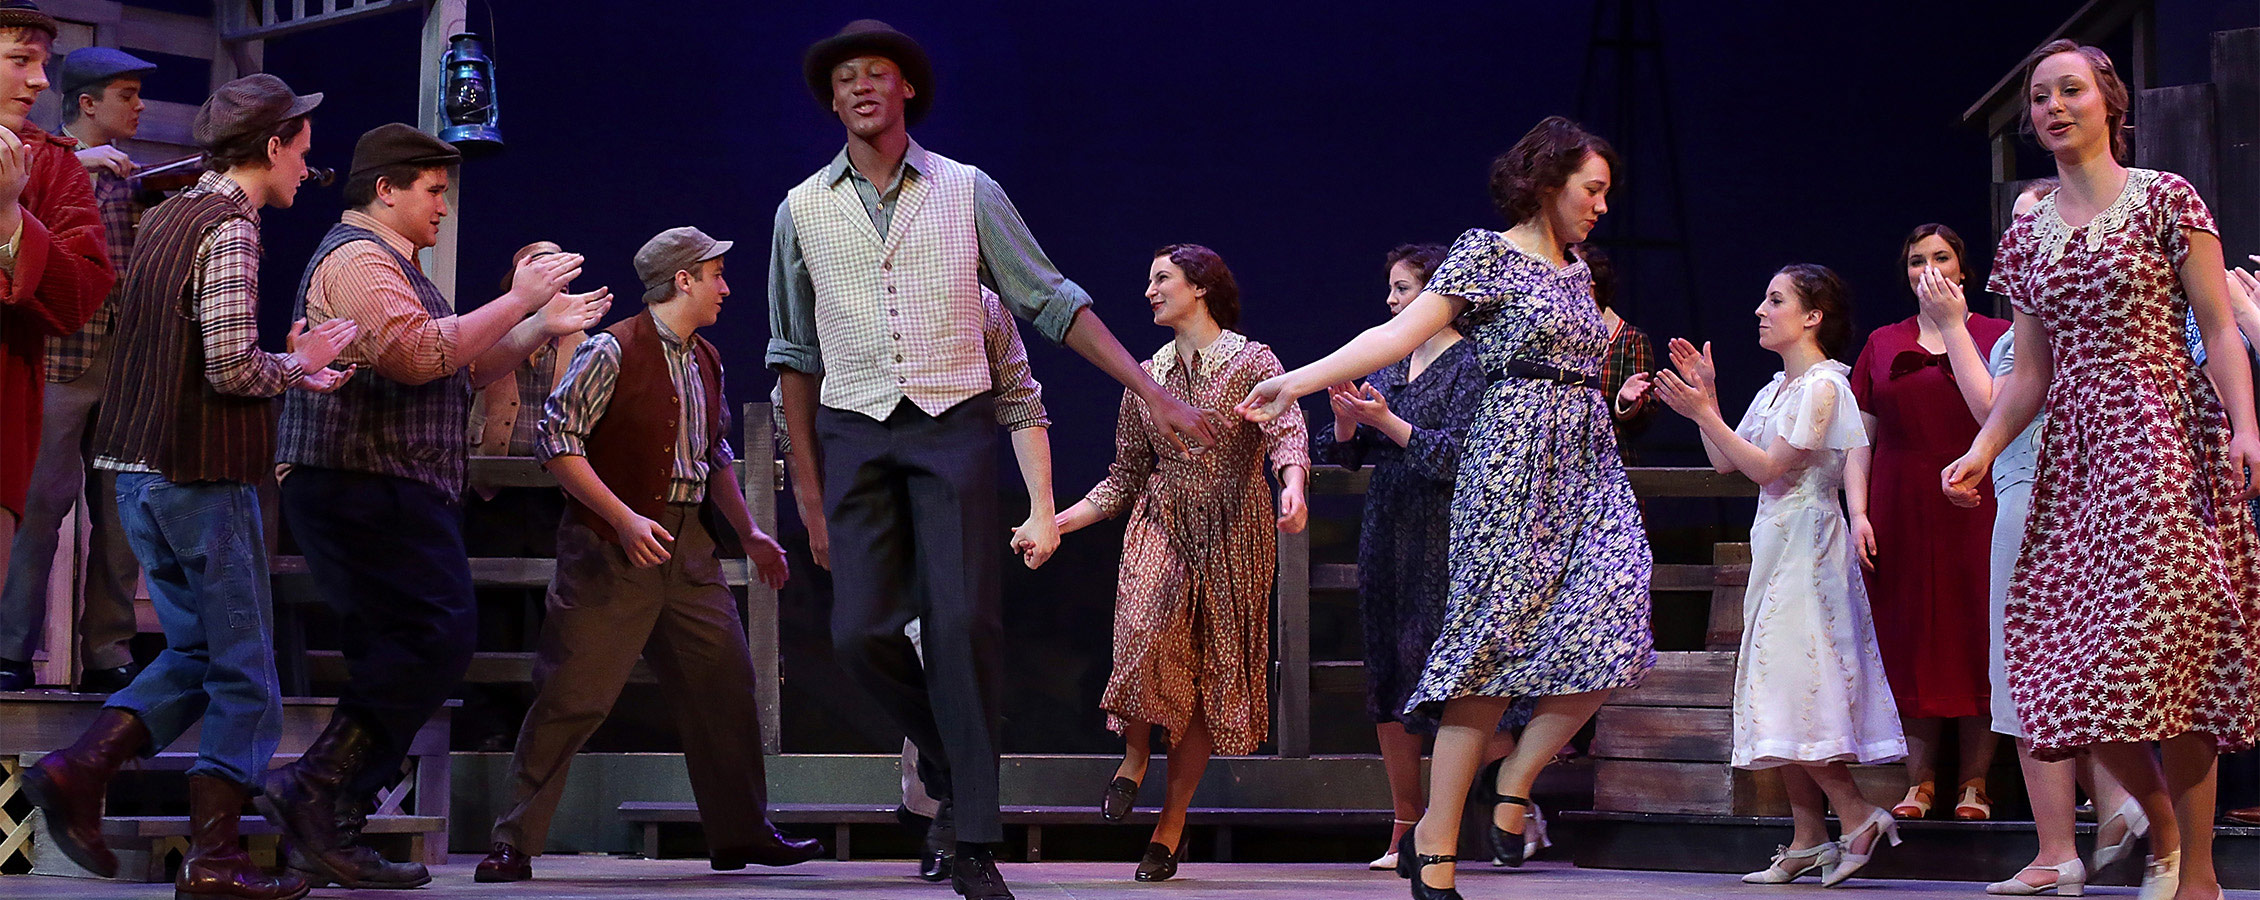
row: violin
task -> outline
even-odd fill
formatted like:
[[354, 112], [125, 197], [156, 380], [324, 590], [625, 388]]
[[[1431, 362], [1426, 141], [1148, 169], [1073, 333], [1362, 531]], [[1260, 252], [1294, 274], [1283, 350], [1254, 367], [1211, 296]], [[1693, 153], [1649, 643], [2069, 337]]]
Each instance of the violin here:
[[[142, 191], [167, 192], [181, 190], [193, 185], [202, 174], [204, 155], [200, 153], [158, 163], [142, 168], [135, 173], [133, 180]], [[325, 188], [335, 182], [336, 174], [334, 169], [309, 165], [304, 180]]]

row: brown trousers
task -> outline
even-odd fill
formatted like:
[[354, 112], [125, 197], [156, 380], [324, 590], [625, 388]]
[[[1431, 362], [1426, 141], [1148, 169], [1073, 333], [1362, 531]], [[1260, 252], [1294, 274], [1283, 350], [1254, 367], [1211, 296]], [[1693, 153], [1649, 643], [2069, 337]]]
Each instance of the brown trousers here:
[[684, 747], [691, 784], [710, 849], [742, 847], [769, 839], [775, 832], [766, 815], [766, 787], [752, 663], [741, 617], [723, 575], [712, 537], [701, 524], [694, 505], [673, 504], [656, 521], [676, 538], [669, 562], [642, 570], [631, 565], [618, 545], [598, 535], [568, 514], [559, 530], [556, 575], [552, 582], [533, 677], [537, 695], [519, 734], [511, 773], [512, 801], [493, 826], [492, 839], [541, 854], [574, 755], [604, 721], [628, 679], [641, 651], [667, 697]]

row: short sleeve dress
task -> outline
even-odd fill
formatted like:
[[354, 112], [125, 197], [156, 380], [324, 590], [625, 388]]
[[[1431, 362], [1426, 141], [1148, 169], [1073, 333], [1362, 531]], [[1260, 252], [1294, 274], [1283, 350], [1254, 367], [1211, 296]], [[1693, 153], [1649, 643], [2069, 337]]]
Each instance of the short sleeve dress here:
[[2003, 235], [1989, 288], [2047, 327], [2054, 372], [2026, 532], [2005, 600], [2006, 666], [2014, 701], [2038, 758], [2061, 759], [2092, 743], [2158, 740], [2187, 733], [2209, 734], [2225, 751], [2250, 747], [2259, 733], [2260, 563], [2250, 510], [2236, 499], [2225, 409], [2184, 343], [2183, 326], [2188, 304], [2177, 273], [2189, 250], [2188, 230], [2217, 233], [2209, 210], [2185, 180], [2170, 173], [2132, 168], [2118, 198], [2089, 222], [2074, 228], [2060, 216], [2055, 196], [2042, 200]]
[[[1407, 709], [1469, 696], [1542, 697], [1633, 686], [1655, 663], [1648, 594], [1653, 561], [1640, 511], [1616, 446], [1613, 419], [1597, 378], [1608, 336], [1590, 292], [1590, 273], [1580, 259], [1559, 268], [1520, 249], [1501, 232], [1476, 229], [1458, 238], [1426, 289], [1467, 301], [1460, 328], [1492, 378], [1461, 452], [1450, 548], [1451, 607]], [[1587, 385], [1504, 376], [1505, 368], [1516, 359], [1584, 373]]]
[[1733, 766], [1754, 769], [1793, 763], [1885, 763], [1905, 757], [1901, 724], [1877, 644], [1865, 586], [1851, 550], [1848, 524], [1839, 500], [1847, 451], [1869, 443], [1842, 362], [1820, 362], [1793, 380], [1780, 373], [1754, 400], [1735, 433], [1764, 449], [1781, 440], [1807, 452], [1805, 465], [1763, 485], [1751, 531], [1752, 562], [1744, 608], [1745, 624], [1737, 665], [1733, 705]]
[[[1930, 353], [1918, 343], [1919, 324], [1912, 318], [1877, 329], [1866, 342], [1848, 377], [1863, 412], [1875, 417], [1868, 515], [1877, 535], [1877, 559], [1866, 577], [1882, 653], [1902, 715], [1914, 718], [1949, 718], [1987, 715], [1989, 708], [1988, 549], [1995, 512], [1989, 485], [1979, 506], [1967, 509], [1953, 505], [1940, 490], [1938, 473], [1966, 451], [1980, 428], [1959, 391], [1946, 355]], [[1967, 326], [1980, 352], [1989, 352], [2010, 324], [2002, 319], [1972, 314]]]

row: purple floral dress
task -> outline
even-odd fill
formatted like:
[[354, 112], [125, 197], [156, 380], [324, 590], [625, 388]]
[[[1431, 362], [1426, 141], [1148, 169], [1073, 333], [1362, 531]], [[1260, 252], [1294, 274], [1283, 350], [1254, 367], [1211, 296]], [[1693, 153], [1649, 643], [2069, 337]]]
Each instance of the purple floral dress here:
[[1648, 612], [1652, 555], [1638, 506], [1617, 450], [1610, 410], [1597, 379], [1608, 336], [1590, 292], [1590, 274], [1581, 259], [1559, 269], [1518, 249], [1500, 232], [1478, 229], [1461, 235], [1426, 289], [1468, 301], [1460, 328], [1488, 373], [1502, 373], [1510, 360], [1525, 360], [1595, 375], [1594, 387], [1504, 376], [1489, 384], [1460, 456], [1450, 552], [1450, 609], [1408, 709], [1467, 696], [1540, 697], [1635, 686], [1656, 661]]

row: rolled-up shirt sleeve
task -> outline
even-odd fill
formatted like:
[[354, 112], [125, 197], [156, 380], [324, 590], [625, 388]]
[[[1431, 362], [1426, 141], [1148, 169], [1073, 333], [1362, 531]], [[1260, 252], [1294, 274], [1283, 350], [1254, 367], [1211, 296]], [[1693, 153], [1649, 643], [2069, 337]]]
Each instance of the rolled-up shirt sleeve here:
[[1033, 323], [1041, 334], [1056, 344], [1063, 343], [1078, 312], [1092, 303], [1089, 293], [1060, 273], [1041, 248], [1001, 187], [985, 172], [976, 172], [976, 226], [983, 284], [996, 291], [1010, 312]]
[[1041, 386], [1033, 377], [1026, 350], [1013, 319], [1005, 312], [995, 293], [983, 289], [985, 313], [984, 343], [993, 384], [996, 391], [995, 414], [998, 424], [1014, 431], [1032, 427], [1049, 426], [1050, 421], [1043, 403]]
[[339, 359], [369, 365], [386, 378], [416, 386], [449, 376], [469, 363], [458, 351], [459, 316], [433, 317], [393, 257], [373, 241], [356, 241], [339, 248], [320, 263], [314, 276], [319, 283], [320, 309], [315, 309], [314, 297], [309, 297], [310, 325], [332, 317], [352, 318], [361, 332]]
[[535, 442], [534, 456], [543, 463], [560, 456], [587, 456], [587, 438], [607, 409], [617, 384], [620, 350], [617, 342], [609, 333], [599, 333], [583, 341], [575, 353], [563, 378], [545, 403]]
[[788, 201], [780, 202], [775, 215], [768, 284], [771, 336], [765, 357], [767, 366], [815, 375], [824, 372], [815, 318], [815, 289], [799, 244]]

